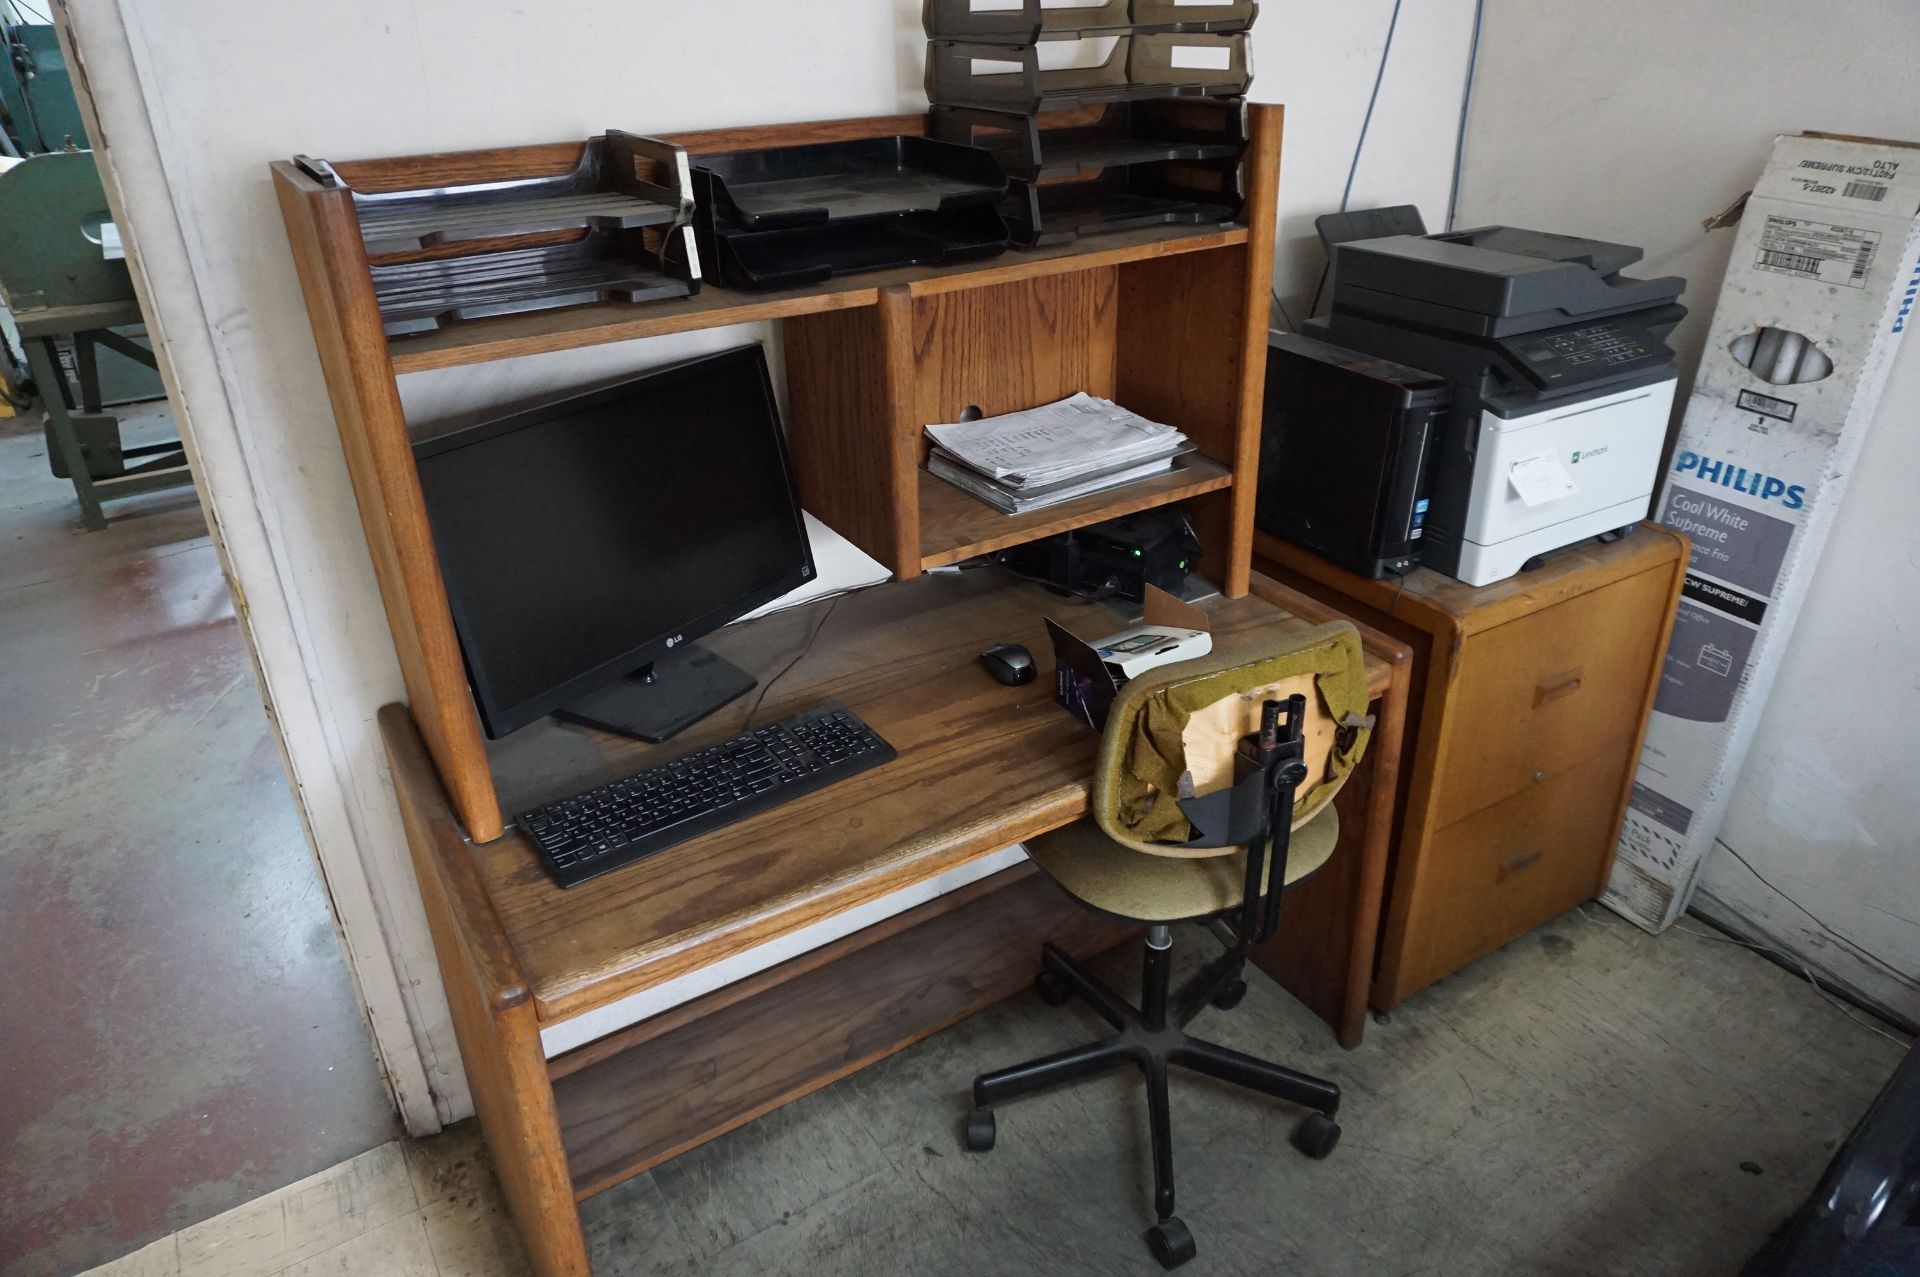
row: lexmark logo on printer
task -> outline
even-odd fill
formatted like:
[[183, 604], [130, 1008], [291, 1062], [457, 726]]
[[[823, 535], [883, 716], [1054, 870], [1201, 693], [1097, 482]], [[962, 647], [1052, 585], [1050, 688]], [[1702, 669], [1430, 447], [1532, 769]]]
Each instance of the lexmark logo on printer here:
[[1804, 485], [1787, 483], [1779, 478], [1755, 471], [1751, 472], [1730, 462], [1718, 460], [1687, 450], [1676, 453], [1673, 467], [1675, 474], [1689, 474], [1706, 483], [1714, 483], [1766, 500], [1778, 500], [1786, 509], [1799, 509], [1804, 505]]

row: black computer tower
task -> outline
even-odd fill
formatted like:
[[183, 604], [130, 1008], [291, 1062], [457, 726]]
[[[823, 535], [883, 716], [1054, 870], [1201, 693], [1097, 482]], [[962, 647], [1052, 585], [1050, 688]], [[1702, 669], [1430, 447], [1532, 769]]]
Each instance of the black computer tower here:
[[1438, 376], [1294, 334], [1270, 336], [1256, 519], [1260, 530], [1298, 545], [1346, 569], [1371, 578], [1407, 571], [1417, 563], [1431, 464], [1450, 401], [1450, 384]]

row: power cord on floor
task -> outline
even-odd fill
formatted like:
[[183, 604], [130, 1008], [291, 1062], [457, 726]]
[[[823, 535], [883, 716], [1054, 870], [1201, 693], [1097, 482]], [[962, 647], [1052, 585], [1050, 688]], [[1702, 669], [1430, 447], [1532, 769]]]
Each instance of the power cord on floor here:
[[1764, 886], [1816, 925], [1821, 932], [1843, 946], [1862, 960], [1881, 969], [1891, 976], [1910, 987], [1919, 987], [1911, 975], [1901, 971], [1873, 953], [1808, 909], [1792, 896], [1771, 881], [1734, 848], [1723, 840], [1716, 837], [1714, 844], [1731, 856]]
[[1759, 952], [1775, 955], [1798, 969], [1820, 996], [1856, 1023], [1905, 1049], [1910, 1049], [1914, 1043], [1872, 1023], [1858, 1015], [1846, 1001], [1832, 993], [1818, 981], [1808, 965], [1796, 955], [1773, 946], [1764, 945], [1728, 935], [1719, 935], [1697, 930], [1676, 922], [1672, 929], [1700, 939], [1735, 945]]
[[[1849, 1003], [1832, 993], [1819, 983], [1806, 963], [1796, 955], [1775, 947], [1748, 941], [1734, 936], [1699, 931], [1675, 922], [1671, 928], [1699, 939], [1737, 945], [1757, 952], [1774, 955], [1798, 970], [1824, 999], [1832, 1003], [1844, 1014], [1866, 1028], [1905, 1048], [1913, 1046], [1912, 1040], [1903, 1038], [1857, 1016]], [[1581, 904], [1575, 911], [1589, 924], [1597, 925], [1588, 910], [1590, 906]]]

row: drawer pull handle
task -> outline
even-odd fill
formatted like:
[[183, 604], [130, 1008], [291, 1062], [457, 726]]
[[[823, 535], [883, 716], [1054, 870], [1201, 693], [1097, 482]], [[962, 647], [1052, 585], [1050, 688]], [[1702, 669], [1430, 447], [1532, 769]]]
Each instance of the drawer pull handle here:
[[1534, 849], [1514, 853], [1501, 860], [1496, 882], [1504, 882], [1541, 862], [1543, 856], [1541, 850]]
[[1533, 706], [1540, 707], [1578, 691], [1582, 685], [1584, 674], [1583, 666], [1545, 678], [1537, 685]]

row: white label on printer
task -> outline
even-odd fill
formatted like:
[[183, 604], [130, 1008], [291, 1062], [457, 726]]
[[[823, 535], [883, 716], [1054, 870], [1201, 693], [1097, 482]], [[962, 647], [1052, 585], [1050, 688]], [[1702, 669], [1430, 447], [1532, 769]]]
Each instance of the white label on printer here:
[[1509, 480], [1515, 491], [1530, 509], [1579, 492], [1577, 486], [1555, 452], [1549, 451], [1514, 462], [1509, 473]]
[[1232, 50], [1227, 46], [1174, 45], [1170, 51], [1171, 67], [1178, 69], [1195, 69], [1225, 71], [1231, 70]]
[[1880, 232], [1808, 219], [1771, 214], [1766, 219], [1755, 264], [1760, 269], [1833, 285], [1864, 288], [1881, 236]]

